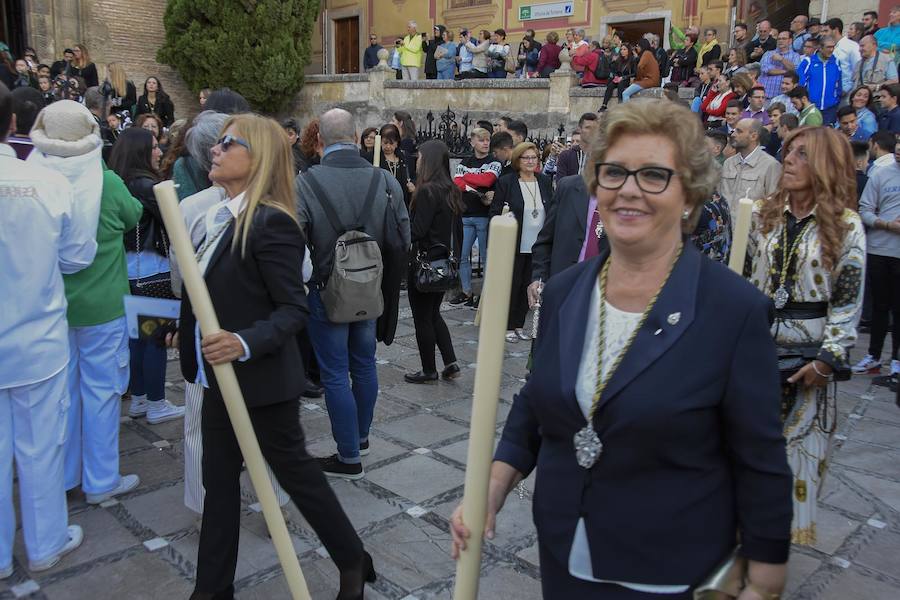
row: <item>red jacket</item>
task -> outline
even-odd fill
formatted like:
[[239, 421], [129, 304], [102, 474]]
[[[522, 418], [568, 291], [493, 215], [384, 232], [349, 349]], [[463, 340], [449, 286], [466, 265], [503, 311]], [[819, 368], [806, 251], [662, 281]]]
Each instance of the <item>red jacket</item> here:
[[596, 50], [582, 55], [573, 57], [571, 62], [575, 65], [580, 65], [583, 69], [583, 77], [581, 81], [581, 85], [605, 85], [608, 81], [607, 79], [599, 80], [594, 73], [600, 59], [600, 54], [601, 50]]
[[559, 58], [560, 53], [562, 48], [556, 44], [552, 44], [548, 42], [541, 46], [537, 68], [538, 73], [543, 74], [544, 70], [557, 70], [561, 65]]
[[706, 96], [701, 103], [701, 112], [707, 116], [720, 118], [724, 117], [728, 102], [736, 97], [732, 91], [727, 92], [724, 96], [718, 107], [710, 110], [709, 106], [713, 99], [720, 93], [711, 87]]

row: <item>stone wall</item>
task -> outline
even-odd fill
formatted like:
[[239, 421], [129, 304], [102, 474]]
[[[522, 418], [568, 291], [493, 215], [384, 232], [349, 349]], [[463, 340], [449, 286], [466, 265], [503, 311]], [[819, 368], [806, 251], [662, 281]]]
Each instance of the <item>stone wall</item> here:
[[199, 108], [196, 98], [173, 69], [156, 63], [156, 52], [163, 42], [165, 34], [163, 23], [166, 0], [26, 0], [26, 21], [29, 43], [35, 47], [41, 60], [47, 64], [61, 57], [63, 49], [81, 42], [88, 47], [102, 82], [106, 74], [106, 63], [113, 62], [122, 63], [130, 80], [134, 81], [140, 96], [145, 79], [150, 76], [158, 77], [175, 104], [176, 119], [193, 116]]
[[[420, 128], [426, 122], [425, 117], [430, 111], [436, 119], [449, 108], [455, 113], [458, 121], [467, 115], [472, 122], [482, 119], [493, 120], [500, 115], [509, 115], [522, 120], [532, 129], [547, 133], [557, 130], [561, 124], [568, 130], [574, 129], [581, 114], [596, 111], [602, 102], [604, 88], [583, 89], [577, 85], [577, 80], [572, 73], [556, 72], [547, 79], [476, 79], [457, 81], [422, 80], [416, 81], [395, 80], [393, 71], [374, 71], [366, 74], [322, 75], [307, 76], [304, 86], [290, 109], [283, 116], [292, 116], [303, 124], [334, 107], [344, 108], [355, 115], [360, 129], [370, 126], [379, 126], [390, 121], [394, 110], [409, 111]], [[680, 94], [685, 98], [693, 98], [693, 89], [683, 89]]]
[[[878, 0], [829, 0], [827, 10], [826, 18], [839, 18], [844, 22], [845, 34], [849, 24], [855, 21], [861, 21], [863, 13], [870, 10], [878, 11], [879, 5]], [[809, 14], [814, 17], [822, 17], [823, 0], [812, 0], [809, 5]], [[888, 15], [885, 13], [879, 15], [882, 26], [887, 26], [888, 19]]]

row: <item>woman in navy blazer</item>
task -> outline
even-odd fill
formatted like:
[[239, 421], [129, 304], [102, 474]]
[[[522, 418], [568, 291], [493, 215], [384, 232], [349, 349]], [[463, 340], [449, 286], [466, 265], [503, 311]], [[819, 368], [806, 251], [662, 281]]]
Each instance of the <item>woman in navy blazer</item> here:
[[515, 216], [519, 226], [516, 242], [516, 253], [514, 263], [506, 341], [530, 340], [531, 336], [523, 328], [526, 316], [529, 309], [527, 290], [532, 274], [532, 247], [544, 223], [546, 214], [545, 207], [552, 202], [553, 190], [551, 178], [535, 171], [539, 164], [540, 154], [535, 144], [523, 141], [514, 148], [511, 159], [512, 172], [498, 180], [490, 209], [491, 217], [502, 213], [504, 205], [508, 206], [511, 214]]
[[[663, 100], [623, 104], [610, 111], [584, 171], [609, 238], [609, 251], [551, 277], [544, 288], [540, 327], [531, 377], [514, 401], [491, 469], [486, 534], [492, 538], [495, 518], [511, 488], [537, 469], [533, 510], [538, 536], [544, 598], [686, 600], [740, 542], [740, 555], [749, 560], [746, 583], [739, 600], [776, 598], [784, 586], [790, 543], [791, 483], [780, 419], [779, 374], [770, 330], [771, 302], [740, 277], [703, 256], [684, 237], [719, 177], [709, 154], [703, 148], [701, 127], [686, 108]], [[469, 535], [458, 509], [451, 522], [456, 555]]]

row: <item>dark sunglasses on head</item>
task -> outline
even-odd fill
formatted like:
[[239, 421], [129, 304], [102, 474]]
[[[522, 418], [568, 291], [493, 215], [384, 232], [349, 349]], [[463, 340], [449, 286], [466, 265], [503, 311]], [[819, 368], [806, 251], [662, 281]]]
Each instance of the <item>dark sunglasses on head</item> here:
[[242, 146], [248, 150], [250, 150], [250, 146], [249, 142], [240, 138], [230, 135], [226, 135], [218, 140], [217, 145], [221, 146], [223, 152], [227, 152], [232, 145], [235, 144]]

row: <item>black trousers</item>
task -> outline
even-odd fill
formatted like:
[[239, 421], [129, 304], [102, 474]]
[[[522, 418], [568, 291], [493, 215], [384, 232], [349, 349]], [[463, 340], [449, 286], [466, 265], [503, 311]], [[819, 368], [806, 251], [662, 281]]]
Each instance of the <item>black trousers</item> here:
[[527, 288], [531, 282], [532, 264], [532, 254], [517, 253], [514, 260], [510, 304], [507, 330], [511, 331], [518, 328], [523, 328], [529, 308], [527, 296]]
[[607, 83], [604, 95], [603, 106], [607, 106], [612, 98], [614, 90], [618, 90], [618, 97], [621, 102], [623, 92], [630, 86], [630, 78], [622, 78], [618, 84], [612, 83], [612, 79]]
[[559, 563], [543, 544], [539, 542], [540, 571], [541, 577], [542, 595], [544, 600], [691, 600], [692, 592], [673, 594], [658, 594], [635, 591], [619, 585], [585, 581], [572, 576], [568, 570], [568, 566]]
[[[408, 298], [412, 312], [414, 321], [416, 339], [424, 373], [436, 373], [435, 345], [439, 349], [445, 366], [456, 361], [456, 357], [449, 330], [440, 312], [440, 307], [444, 294], [443, 292], [424, 293], [417, 290], [413, 282], [408, 285]], [[414, 277], [410, 275], [410, 282], [414, 281]]]
[[319, 366], [309, 336], [308, 330], [305, 326], [297, 335], [297, 341], [303, 362], [307, 379], [319, 385], [321, 380]]
[[870, 343], [868, 353], [878, 360], [882, 352], [889, 325], [891, 319], [892, 347], [891, 360], [897, 360], [900, 346], [900, 259], [892, 257], [871, 254], [867, 254], [867, 263], [872, 301]]
[[[280, 484], [312, 527], [341, 571], [357, 569], [363, 560], [363, 545], [316, 461], [306, 452], [304, 436], [299, 420], [299, 404], [297, 400], [261, 407], [249, 407], [249, 415], [264, 456]], [[203, 458], [202, 462], [203, 482], [206, 492], [197, 564], [196, 593], [213, 593], [216, 600], [231, 600], [234, 591], [233, 584], [237, 562], [240, 524], [240, 487], [239, 478], [243, 459], [224, 404], [220, 394], [205, 390], [202, 413]]]

